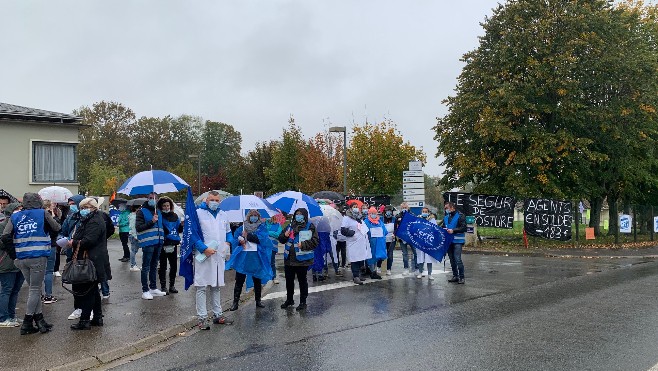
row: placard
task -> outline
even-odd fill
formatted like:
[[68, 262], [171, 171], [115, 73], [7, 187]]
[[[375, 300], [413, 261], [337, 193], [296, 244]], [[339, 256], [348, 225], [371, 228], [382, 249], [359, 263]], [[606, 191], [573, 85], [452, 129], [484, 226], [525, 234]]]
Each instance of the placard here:
[[453, 202], [456, 206], [457, 210], [463, 213], [467, 216], [475, 216], [477, 226], [482, 227], [489, 227], [510, 229], [513, 228], [514, 214], [514, 209], [516, 202], [516, 198], [509, 196], [502, 196], [466, 193], [454, 192], [447, 192], [442, 195], [445, 201]]
[[595, 238], [595, 231], [593, 227], [586, 227], [585, 230], [585, 234], [586, 240], [594, 240]]
[[658, 233], [658, 216], [654, 217], [654, 232], [657, 233]]
[[623, 214], [619, 216], [619, 229], [620, 233], [632, 233], [632, 217], [629, 215]]
[[524, 205], [524, 230], [528, 235], [540, 237], [553, 240], [567, 241], [571, 239], [573, 214], [572, 205], [571, 201], [565, 201], [548, 199], [530, 198], [525, 200]]

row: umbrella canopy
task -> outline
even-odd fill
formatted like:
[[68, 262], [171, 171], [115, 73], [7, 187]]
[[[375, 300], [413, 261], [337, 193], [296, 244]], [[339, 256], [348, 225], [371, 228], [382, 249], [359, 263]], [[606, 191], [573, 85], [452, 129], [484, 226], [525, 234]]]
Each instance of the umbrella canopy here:
[[[196, 206], [199, 206], [205, 199], [208, 195], [210, 191], [207, 191], [196, 198], [194, 202]], [[233, 195], [227, 192], [220, 190], [216, 190], [214, 191], [219, 193], [220, 200], [222, 200]]]
[[294, 213], [297, 209], [302, 208], [308, 210], [310, 218], [322, 216], [322, 211], [316, 200], [309, 196], [300, 192], [292, 191], [286, 191], [278, 193], [267, 198], [268, 201], [278, 209], [286, 213], [290, 214]]
[[343, 201], [345, 200], [345, 196], [339, 193], [332, 191], [321, 191], [313, 194], [312, 197], [315, 199], [326, 199], [334, 201]]
[[221, 201], [219, 208], [226, 212], [228, 217], [228, 222], [243, 222], [248, 211], [252, 209], [257, 209], [263, 219], [274, 216], [279, 213], [272, 204], [265, 200], [253, 195], [241, 195], [239, 196], [230, 196]]
[[44, 200], [49, 200], [55, 203], [62, 202], [66, 202], [69, 198], [73, 196], [72, 192], [68, 189], [63, 187], [57, 186], [49, 186], [42, 189], [38, 191], [39, 196]]
[[129, 200], [122, 198], [116, 198], [109, 203], [115, 207], [119, 207], [119, 205], [123, 204], [127, 204]]
[[355, 199], [350, 200], [346, 201], [346, 205], [350, 206], [354, 204], [355, 204], [360, 208], [363, 206], [363, 202], [359, 200]]
[[319, 205], [323, 213], [323, 216], [319, 217], [312, 218], [312, 222], [318, 226], [318, 232], [332, 232], [336, 230], [340, 229], [342, 223], [343, 217], [341, 213], [337, 210], [331, 206], [327, 205]]
[[150, 170], [141, 172], [128, 179], [119, 189], [117, 192], [128, 195], [140, 195], [149, 194], [153, 192], [159, 194], [179, 191], [189, 186], [185, 181], [176, 175], [166, 171], [160, 170]]
[[12, 195], [4, 190], [5, 189], [0, 189], [0, 196], [5, 196], [10, 198], [10, 203], [15, 203], [19, 202], [17, 198], [16, 198]]
[[127, 202], [127, 206], [131, 207], [132, 206], [140, 206], [145, 202], [149, 200], [146, 198], [135, 198], [137, 199], [128, 200]]

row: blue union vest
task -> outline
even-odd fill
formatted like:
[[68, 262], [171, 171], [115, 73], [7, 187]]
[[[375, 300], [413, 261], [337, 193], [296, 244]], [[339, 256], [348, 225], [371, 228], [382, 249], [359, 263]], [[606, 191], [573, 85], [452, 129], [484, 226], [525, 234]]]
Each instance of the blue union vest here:
[[[162, 245], [165, 239], [163, 227], [163, 219], [161, 213], [157, 210], [158, 217], [158, 221], [152, 227], [141, 232], [137, 232], [137, 237], [138, 243], [140, 247], [144, 247], [156, 245]], [[153, 218], [153, 214], [146, 208], [141, 208], [145, 221], [149, 221]]]
[[177, 221], [171, 222], [164, 220], [162, 221], [162, 225], [167, 228], [168, 234], [164, 237], [168, 240], [175, 241], [179, 241], [181, 240], [180, 236], [178, 232], [178, 229], [180, 225], [180, 219], [175, 220]]
[[23, 259], [45, 257], [49, 257], [51, 240], [45, 229], [45, 210], [41, 209], [31, 209], [21, 211], [12, 215], [11, 219], [13, 226], [13, 231], [14, 235], [13, 240], [15, 247], [17, 259]]
[[[450, 215], [445, 215], [444, 220], [444, 224], [446, 227], [446, 229], [453, 229], [457, 228], [457, 226], [460, 214], [456, 211], [454, 216], [450, 221], [449, 216]], [[455, 233], [457, 234], [453, 234], [453, 239], [452, 243], [459, 244], [464, 244], [465, 242], [465, 233]]]
[[[298, 261], [306, 261], [310, 260], [314, 258], [314, 250], [308, 251], [302, 251], [299, 247], [294, 247], [295, 254]], [[287, 243], [285, 245], [284, 255], [284, 259], [288, 259], [291, 247], [296, 245], [299, 241], [299, 233], [294, 235], [294, 239], [289, 238]], [[303, 231], [309, 231], [311, 223], [309, 221]]]

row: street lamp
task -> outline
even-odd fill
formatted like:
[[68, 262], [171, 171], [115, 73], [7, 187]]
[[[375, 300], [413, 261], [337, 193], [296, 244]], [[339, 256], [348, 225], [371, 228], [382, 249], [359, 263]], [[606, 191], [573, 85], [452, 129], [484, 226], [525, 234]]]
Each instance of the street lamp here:
[[345, 125], [340, 127], [331, 127], [329, 128], [329, 132], [342, 132], [344, 135], [344, 140], [343, 159], [343, 163], [344, 177], [343, 181], [344, 189], [344, 195], [347, 196], [347, 163], [346, 148], [347, 142], [346, 129]]
[[192, 159], [197, 158], [198, 160], [198, 195], [201, 195], [201, 158], [200, 154], [198, 155], [188, 155], [188, 158]]

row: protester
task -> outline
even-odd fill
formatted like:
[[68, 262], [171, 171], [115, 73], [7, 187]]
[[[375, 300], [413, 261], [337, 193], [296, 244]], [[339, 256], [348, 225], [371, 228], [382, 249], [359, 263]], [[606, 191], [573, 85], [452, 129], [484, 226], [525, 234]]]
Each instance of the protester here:
[[194, 285], [196, 289], [196, 307], [198, 319], [198, 327], [202, 330], [210, 330], [207, 308], [207, 288], [210, 287], [210, 294], [212, 306], [214, 324], [232, 324], [223, 314], [220, 298], [220, 287], [225, 285], [224, 275], [225, 267], [225, 260], [230, 256], [228, 252], [232, 239], [232, 234], [226, 213], [219, 209], [220, 197], [218, 192], [210, 191], [204, 202], [200, 204], [196, 211], [199, 221], [203, 238], [195, 243], [194, 274]]
[[[180, 221], [178, 216], [174, 211], [174, 202], [168, 197], [163, 197], [158, 200], [158, 209], [161, 213], [163, 218], [162, 222], [163, 224], [165, 238], [159, 261], [159, 276], [161, 291], [174, 294], [179, 292], [175, 287], [175, 281], [177, 273], [178, 247], [181, 241], [180, 234], [183, 230], [183, 226]], [[167, 291], [166, 278], [167, 274], [167, 261], [169, 264], [169, 287]]]
[[136, 205], [131, 206], [129, 217], [129, 237], [131, 250], [130, 251], [130, 271], [141, 271], [141, 268], [137, 265], [136, 260], [136, 255], [139, 249], [139, 244], [137, 239], [136, 222], [136, 213], [140, 206]]
[[29, 292], [26, 307], [26, 313], [20, 331], [21, 335], [30, 334], [37, 332], [46, 333], [53, 327], [46, 322], [42, 313], [42, 305], [41, 296], [46, 266], [50, 251], [50, 231], [60, 231], [60, 226], [47, 211], [42, 208], [43, 204], [39, 195], [35, 193], [25, 193], [23, 200], [23, 210], [13, 214], [6, 225], [1, 238], [4, 245], [15, 247], [8, 255], [16, 259], [14, 263], [21, 271], [29, 287]]
[[386, 236], [388, 232], [375, 207], [370, 207], [367, 216], [364, 221], [368, 229], [368, 236], [371, 253], [371, 257], [367, 262], [371, 272], [370, 274], [372, 279], [382, 279], [378, 272], [378, 266], [381, 267], [381, 262], [387, 257], [386, 244]]
[[278, 237], [282, 230], [282, 226], [278, 222], [275, 216], [266, 221], [266, 227], [268, 230], [270, 241], [271, 239], [272, 247], [271, 261], [272, 279], [274, 284], [279, 284], [279, 280], [277, 279], [276, 268], [276, 256], [278, 252]]
[[272, 244], [269, 236], [269, 232], [266, 226], [262, 221], [258, 210], [250, 210], [243, 225], [234, 232], [232, 241], [233, 247], [231, 257], [227, 264], [226, 269], [235, 269], [235, 281], [233, 303], [229, 310], [234, 311], [238, 309], [241, 294], [244, 283], [249, 278], [253, 279], [253, 284], [255, 296], [256, 308], [262, 308], [266, 307], [261, 303], [261, 297], [262, 285], [268, 282], [272, 276], [271, 267]]
[[[393, 254], [395, 246], [394, 231], [395, 233], [395, 219], [394, 219], [392, 207], [388, 206], [384, 208], [383, 221], [387, 231], [385, 238], [387, 255], [386, 262], [386, 275], [389, 276], [392, 274]], [[381, 267], [381, 261], [378, 262], [378, 267]]]
[[118, 260], [124, 262], [130, 262], [130, 254], [131, 254], [128, 243], [129, 242], [130, 224], [129, 220], [130, 212], [125, 203], [121, 203], [123, 204], [119, 204], [118, 209], [120, 213], [118, 218], [119, 236], [123, 249], [123, 257]]
[[[98, 209], [98, 211], [102, 218], [105, 223], [106, 236], [106, 240], [110, 238], [114, 234], [115, 228], [114, 224], [111, 218], [108, 213], [101, 211], [103, 210]], [[104, 280], [100, 280], [100, 284], [102, 296], [103, 299], [108, 299], [110, 296], [110, 289], [108, 279]], [[105, 202], [103, 197], [91, 197], [97, 201], [97, 209]], [[109, 258], [107, 262], [108, 267], [105, 268], [109, 270]]]
[[[11, 257], [9, 253], [10, 247], [6, 248], [0, 240], [0, 327], [17, 327], [21, 325], [20, 321], [16, 316], [16, 307], [19, 293], [24, 281], [23, 273], [13, 264], [15, 259]], [[18, 203], [5, 204], [2, 208], [4, 218], [0, 225], [0, 231], [3, 231], [9, 219], [14, 212], [20, 211], [21, 205]]]
[[[81, 195], [75, 195], [68, 199], [69, 210], [68, 215], [64, 222], [63, 222], [61, 230], [59, 232], [59, 238], [66, 238], [70, 240], [81, 218], [79, 211], [79, 204], [85, 197]], [[69, 320], [79, 319], [83, 311], [79, 308], [74, 307], [74, 311], [68, 316]], [[66, 247], [65, 252], [67, 257], [66, 262], [71, 261], [73, 252], [73, 249]]]
[[467, 226], [464, 215], [456, 210], [454, 202], [447, 202], [444, 204], [445, 210], [445, 216], [442, 225], [446, 229], [448, 233], [453, 235], [453, 240], [448, 250], [448, 255], [453, 276], [448, 282], [461, 284], [465, 284], [464, 266], [462, 260], [462, 249], [465, 242], [465, 233], [467, 230]]
[[[434, 280], [432, 273], [433, 263], [440, 263], [430, 255], [422, 251], [417, 251], [417, 265], [419, 273], [416, 278], [420, 279], [426, 276], [424, 269], [425, 262], [427, 266], [427, 276], [429, 280]], [[425, 219], [435, 224], [437, 224], [435, 217], [431, 214], [429, 209], [426, 207], [422, 209], [420, 217]]]
[[350, 261], [353, 278], [354, 283], [361, 285], [364, 284], [361, 277], [361, 269], [365, 261], [372, 257], [370, 246], [367, 235], [368, 233], [367, 228], [362, 220], [362, 214], [358, 206], [354, 205], [351, 209], [347, 209], [341, 225], [340, 233], [346, 237], [346, 244], [347, 254]]
[[295, 211], [293, 215], [293, 219], [288, 227], [282, 231], [279, 237], [279, 242], [285, 244], [284, 259], [284, 267], [286, 282], [287, 299], [281, 306], [282, 310], [294, 305], [294, 281], [296, 276], [300, 289], [300, 303], [296, 308], [297, 312], [307, 308], [308, 287], [307, 274], [308, 267], [313, 264], [314, 250], [319, 245], [319, 238], [315, 226], [309, 221], [308, 210], [301, 208]]
[[[81, 309], [79, 322], [70, 326], [72, 330], [88, 330], [93, 326], [103, 326], [103, 315], [99, 290], [100, 283], [111, 279], [111, 272], [107, 247], [107, 234], [106, 223], [101, 210], [98, 209], [99, 203], [95, 198], [84, 198], [79, 205], [81, 218], [68, 245], [72, 248], [77, 259], [81, 259], [86, 255], [93, 264], [96, 271], [96, 280], [92, 282], [73, 284], [72, 289], [75, 307]], [[95, 314], [91, 320], [92, 309]]]
[[[340, 272], [342, 276], [345, 269], [347, 262], [346, 236], [340, 233], [340, 226], [337, 230], [333, 231], [333, 235], [336, 240], [336, 256], [337, 262], [341, 269]], [[345, 212], [342, 212], [343, 216], [345, 215]]]
[[[51, 246], [51, 251], [47, 261], [45, 274], [44, 277], [44, 293], [42, 296], [42, 300], [44, 304], [51, 304], [57, 302], [57, 298], [53, 297], [53, 285], [55, 266], [58, 257], [57, 248], [58, 231], [54, 231], [50, 230]], [[43, 200], [43, 207], [53, 218], [60, 226], [62, 222], [60, 212], [56, 205], [49, 200]]]
[[[417, 253], [415, 248], [404, 241], [400, 239], [398, 239], [402, 253], [403, 265], [404, 270], [402, 274], [406, 276], [406, 275], [411, 274], [416, 274], [417, 266]], [[401, 211], [397, 215], [395, 219], [394, 229], [397, 231], [399, 225], [402, 219], [406, 213], [410, 212], [408, 205], [405, 201], [400, 205]], [[412, 255], [408, 254], [411, 250]]]
[[0, 223], [2, 223], [6, 220], [6, 216], [3, 212], [4, 208], [11, 202], [11, 200], [9, 196], [1, 193], [0, 198]]
[[164, 234], [161, 211], [156, 210], [156, 193], [151, 193], [136, 214], [136, 226], [137, 238], [140, 248], [142, 248], [142, 267], [141, 271], [142, 299], [151, 300], [157, 296], [164, 296], [167, 294], [157, 288], [157, 269], [160, 255], [164, 240]]

